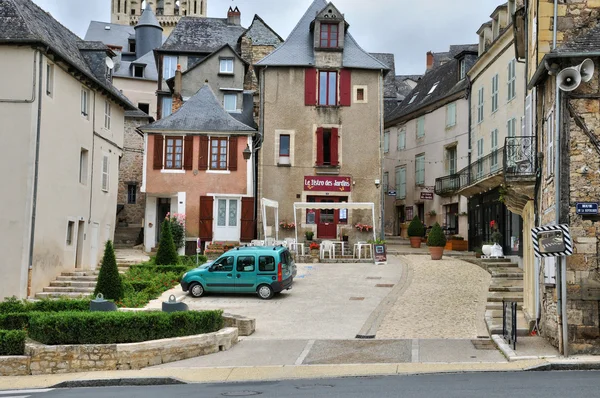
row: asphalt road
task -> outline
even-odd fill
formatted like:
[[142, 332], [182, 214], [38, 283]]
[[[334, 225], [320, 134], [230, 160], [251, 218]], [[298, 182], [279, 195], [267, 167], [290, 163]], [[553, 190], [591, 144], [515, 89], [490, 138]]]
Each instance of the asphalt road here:
[[352, 398], [409, 397], [423, 398], [448, 397], [466, 398], [473, 397], [517, 397], [540, 398], [555, 397], [586, 398], [599, 396], [600, 384], [600, 372], [596, 371], [586, 372], [530, 372], [450, 374], [327, 379], [225, 384], [198, 384], [163, 386], [56, 389], [40, 393], [30, 392], [0, 392], [0, 398], [26, 397], [31, 398], [117, 398], [121, 397], [134, 398], [194, 397], [203, 398], [232, 397], [248, 397], [257, 396], [264, 398], [287, 397], [291, 398], [310, 397]]

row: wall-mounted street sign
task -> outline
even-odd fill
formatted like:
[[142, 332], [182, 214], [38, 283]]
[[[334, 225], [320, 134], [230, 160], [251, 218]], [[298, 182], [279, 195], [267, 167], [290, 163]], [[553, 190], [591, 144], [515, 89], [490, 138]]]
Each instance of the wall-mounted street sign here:
[[432, 192], [421, 192], [420, 195], [420, 199], [423, 200], [433, 200], [434, 198], [434, 193]]
[[573, 254], [573, 246], [568, 225], [564, 224], [554, 225], [533, 228], [531, 229], [535, 256], [539, 258], [544, 257], [568, 256]]
[[579, 215], [598, 215], [598, 203], [596, 202], [579, 202], [577, 203], [576, 204], [576, 213]]
[[387, 196], [396, 196], [396, 191], [394, 190], [389, 190], [387, 194], [389, 195]]

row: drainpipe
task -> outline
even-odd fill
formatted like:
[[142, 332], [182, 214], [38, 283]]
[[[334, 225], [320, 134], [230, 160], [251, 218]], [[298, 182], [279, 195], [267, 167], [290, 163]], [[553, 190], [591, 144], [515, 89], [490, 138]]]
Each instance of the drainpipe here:
[[92, 223], [91, 222], [92, 211], [93, 199], [93, 188], [94, 166], [95, 144], [95, 134], [94, 136], [95, 128], [95, 120], [96, 116], [95, 112], [96, 98], [96, 92], [94, 91], [93, 97], [92, 120], [92, 150], [90, 167], [91, 171], [90, 177], [89, 192], [89, 205], [88, 220], [88, 224]]
[[383, 153], [384, 131], [383, 96], [383, 76], [384, 72], [383, 68], [380, 72], [379, 81], [379, 99], [380, 97], [379, 106], [380, 132], [380, 176], [381, 181], [380, 184], [381, 189], [380, 196], [380, 200], [381, 204], [380, 206], [381, 228], [380, 239], [385, 241], [385, 194], [383, 184], [384, 156]]
[[[470, 168], [471, 163], [472, 157], [472, 142], [471, 144], [472, 138], [471, 132], [472, 122], [472, 83], [468, 74], [466, 77], [468, 85], [467, 87], [468, 105], [468, 167]], [[469, 171], [467, 174], [467, 185], [470, 185], [470, 169], [468, 169]]]
[[[42, 53], [40, 50], [36, 51], [38, 58], [39, 77], [38, 94], [38, 101], [37, 120], [36, 133], [35, 152], [34, 175], [32, 202], [32, 209], [30, 227], [30, 233], [28, 266], [27, 287], [27, 297], [31, 299], [31, 288], [33, 268], [33, 258], [35, 235], [36, 222], [39, 169], [40, 144], [41, 128], [42, 102], [43, 57]], [[35, 94], [35, 78], [33, 81], [34, 87], [33, 89]], [[35, 73], [35, 65], [34, 67], [34, 75]]]
[[269, 67], [266, 66], [260, 70], [260, 74], [259, 111], [259, 126], [256, 147], [252, 149], [254, 162], [253, 166], [254, 182], [254, 198], [255, 196], [254, 205], [254, 218], [255, 227], [254, 227], [256, 236], [258, 237], [258, 221], [259, 191], [258, 175], [259, 163], [259, 151], [262, 147], [264, 136], [264, 112], [265, 96], [264, 92], [265, 88], [265, 70]]

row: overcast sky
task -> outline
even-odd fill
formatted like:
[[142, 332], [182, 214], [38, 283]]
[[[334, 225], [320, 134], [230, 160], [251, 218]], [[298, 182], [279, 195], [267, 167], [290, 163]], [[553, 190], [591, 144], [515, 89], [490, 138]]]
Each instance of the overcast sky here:
[[[425, 68], [426, 52], [430, 50], [436, 52], [447, 51], [449, 44], [466, 44], [478, 42], [476, 32], [481, 25], [489, 20], [490, 13], [505, 0], [335, 0], [334, 4], [345, 14], [346, 21], [350, 24], [350, 32], [364, 49], [370, 52], [395, 53], [396, 74], [422, 74]], [[242, 14], [242, 24], [247, 27], [251, 22], [253, 15], [257, 14], [281, 36], [285, 39], [313, 0], [208, 0], [208, 17], [226, 17], [228, 6], [238, 6]], [[110, 21], [110, 0], [33, 0], [79, 36], [84, 37], [90, 20]]]

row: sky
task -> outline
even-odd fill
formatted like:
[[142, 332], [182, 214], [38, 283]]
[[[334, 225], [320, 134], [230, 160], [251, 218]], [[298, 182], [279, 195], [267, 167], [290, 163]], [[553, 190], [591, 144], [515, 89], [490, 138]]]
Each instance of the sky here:
[[[504, 0], [335, 0], [334, 4], [343, 13], [350, 26], [349, 30], [362, 48], [370, 52], [394, 53], [397, 74], [420, 74], [425, 71], [426, 51], [441, 52], [447, 51], [450, 44], [474, 44], [478, 42], [477, 31], [481, 25], [489, 20], [491, 14], [497, 6], [505, 2]], [[313, 0], [208, 0], [208, 17], [225, 18], [229, 6], [237, 6], [242, 14], [242, 25], [248, 27], [254, 15], [258, 14], [269, 26], [285, 39]], [[32, 0], [80, 37], [84, 37], [90, 21], [95, 20], [110, 22], [110, 0]]]

